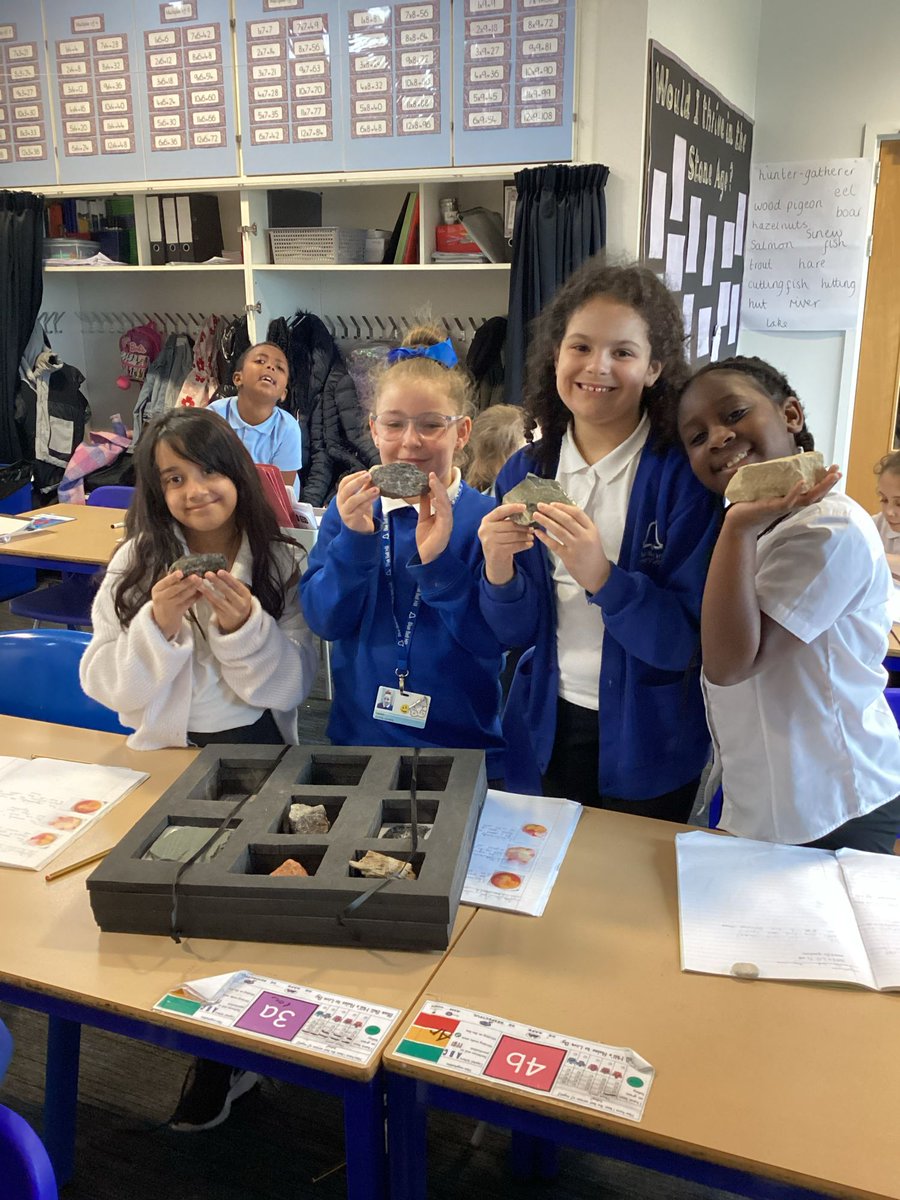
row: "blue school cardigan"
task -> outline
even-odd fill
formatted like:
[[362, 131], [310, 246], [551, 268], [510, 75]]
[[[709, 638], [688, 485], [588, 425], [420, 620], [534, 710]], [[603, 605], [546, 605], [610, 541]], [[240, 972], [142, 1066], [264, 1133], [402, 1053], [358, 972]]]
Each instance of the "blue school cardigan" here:
[[378, 686], [396, 686], [397, 640], [391, 609], [390, 590], [383, 563], [381, 500], [374, 505], [375, 534], [359, 534], [344, 526], [333, 500], [324, 516], [301, 586], [301, 605], [311, 630], [332, 643], [331, 661], [334, 692], [327, 735], [338, 745], [434, 746], [453, 748], [481, 748], [486, 750], [488, 778], [502, 778], [504, 769], [499, 710], [502, 648], [479, 611], [479, 584], [483, 559], [477, 530], [483, 516], [496, 502], [463, 484], [453, 512], [453, 528], [447, 549], [432, 562], [422, 565], [415, 542], [417, 513], [411, 506], [389, 513], [396, 611], [402, 631], [418, 584], [423, 594], [410, 649], [408, 688], [432, 696], [425, 728], [420, 729], [373, 719]]
[[[721, 500], [698, 482], [680, 449], [658, 450], [652, 433], [641, 454], [628, 505], [620, 555], [603, 587], [585, 600], [602, 608], [605, 630], [599, 680], [599, 792], [625, 800], [649, 799], [681, 787], [700, 775], [707, 759], [710, 743], [699, 680], [700, 652], [699, 619], [703, 587], [721, 520]], [[516, 576], [507, 585], [495, 586], [482, 579], [480, 604], [486, 620], [502, 643], [534, 649], [521, 658], [502, 719], [507, 745], [507, 789], [537, 794], [551, 757], [555, 737], [559, 671], [557, 656], [555, 592], [547, 550], [538, 542], [531, 550], [516, 555]], [[501, 497], [530, 472], [554, 478], [559, 460], [540, 469], [528, 446], [512, 457], [498, 476], [497, 491]]]

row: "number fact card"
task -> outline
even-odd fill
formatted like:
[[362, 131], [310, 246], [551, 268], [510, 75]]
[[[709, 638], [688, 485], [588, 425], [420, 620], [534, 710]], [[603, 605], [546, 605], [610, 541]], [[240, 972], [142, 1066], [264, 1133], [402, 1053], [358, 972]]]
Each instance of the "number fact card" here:
[[638, 1122], [642, 1117], [655, 1069], [631, 1049], [580, 1040], [494, 1016], [427, 1000], [393, 1053], [428, 1063], [447, 1071], [526, 1092], [541, 1093], [562, 1102]]

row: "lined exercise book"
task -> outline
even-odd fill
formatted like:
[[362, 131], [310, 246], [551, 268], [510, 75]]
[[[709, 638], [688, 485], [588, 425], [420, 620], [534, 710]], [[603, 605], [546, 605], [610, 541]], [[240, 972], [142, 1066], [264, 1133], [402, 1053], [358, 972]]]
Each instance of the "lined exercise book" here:
[[877, 990], [900, 990], [900, 857], [844, 849], [834, 852], [721, 836], [698, 831], [676, 835], [682, 970], [753, 978], [847, 983]]

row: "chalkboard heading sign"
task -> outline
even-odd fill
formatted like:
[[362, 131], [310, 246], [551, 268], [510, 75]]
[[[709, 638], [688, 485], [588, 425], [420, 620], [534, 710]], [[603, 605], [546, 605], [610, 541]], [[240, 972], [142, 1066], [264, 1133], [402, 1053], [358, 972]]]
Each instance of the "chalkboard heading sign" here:
[[643, 228], [643, 258], [681, 299], [688, 357], [696, 365], [728, 356], [736, 351], [739, 328], [752, 143], [752, 121], [703, 79], [657, 43], [651, 41]]

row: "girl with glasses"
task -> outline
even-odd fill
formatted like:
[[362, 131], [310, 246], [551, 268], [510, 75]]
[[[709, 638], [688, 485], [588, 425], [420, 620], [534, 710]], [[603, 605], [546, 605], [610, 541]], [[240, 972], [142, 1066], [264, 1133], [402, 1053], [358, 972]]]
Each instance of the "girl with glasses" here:
[[334, 691], [328, 733], [335, 745], [411, 745], [485, 749], [489, 779], [499, 781], [503, 775], [503, 744], [499, 723], [502, 647], [481, 616], [477, 592], [483, 559], [477, 533], [482, 517], [493, 508], [493, 500], [466, 486], [453, 460], [468, 442], [472, 422], [469, 377], [458, 365], [451, 342], [432, 326], [412, 328], [401, 347], [391, 352], [376, 379], [370, 429], [383, 465], [406, 463], [419, 468], [429, 482], [420, 495], [397, 499], [384, 498], [367, 470], [346, 475], [324, 517], [301, 587], [302, 609], [314, 633], [331, 642]]

